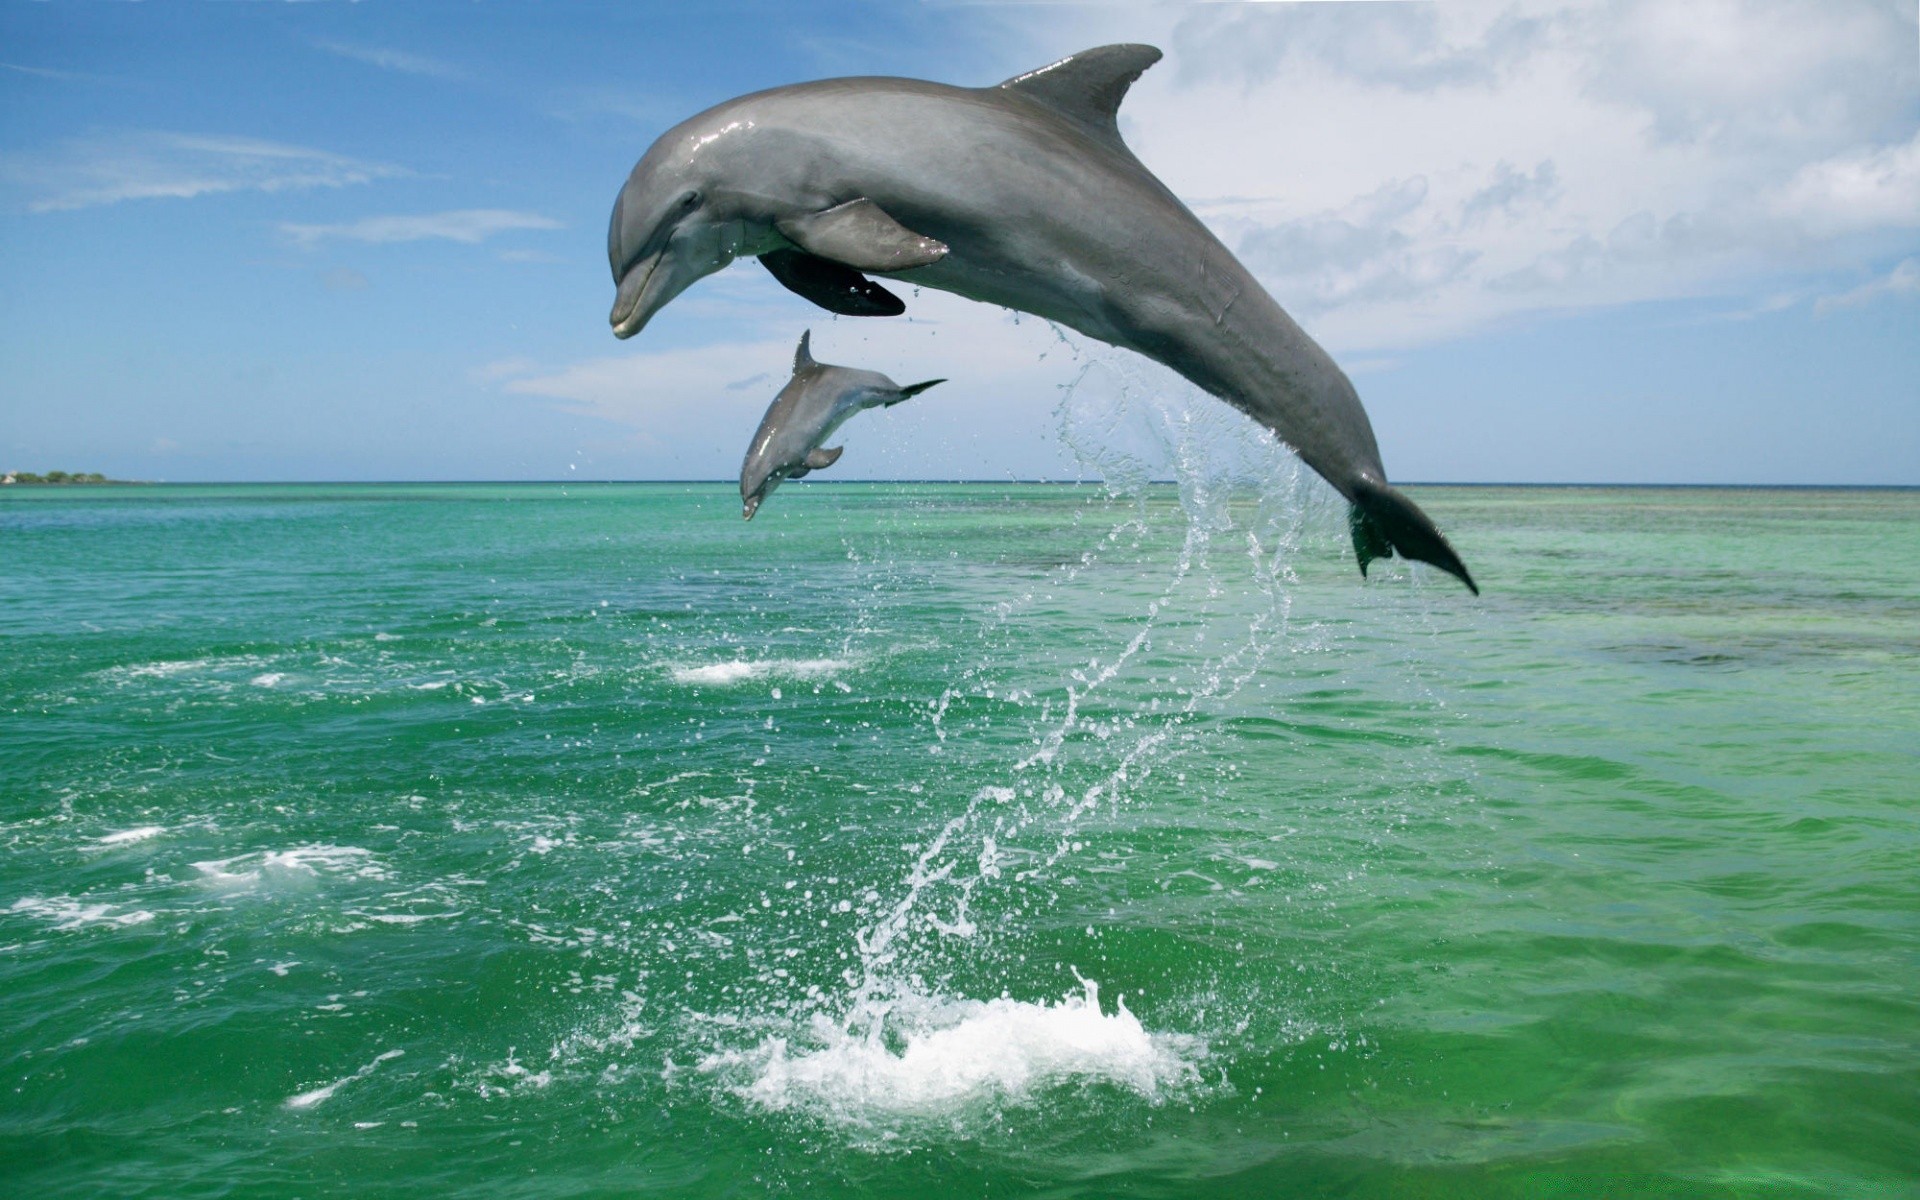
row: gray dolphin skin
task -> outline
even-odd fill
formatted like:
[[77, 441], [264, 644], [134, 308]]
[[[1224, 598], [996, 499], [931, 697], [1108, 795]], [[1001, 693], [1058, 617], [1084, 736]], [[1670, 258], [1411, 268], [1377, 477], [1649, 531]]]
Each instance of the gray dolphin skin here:
[[901, 78], [843, 78], [780, 87], [727, 101], [671, 128], [639, 160], [614, 205], [608, 253], [618, 291], [610, 319], [616, 337], [630, 337], [683, 289], [742, 255], [756, 255], [783, 285], [830, 311], [850, 315], [895, 315], [905, 306], [868, 272], [1037, 315], [1160, 362], [1273, 431], [1351, 502], [1350, 531], [1363, 575], [1370, 560], [1398, 554], [1438, 566], [1478, 591], [1463, 563], [1422, 510], [1388, 484], [1368, 417], [1347, 377], [1189, 210], [1131, 154], [1117, 131], [1117, 108], [1133, 81], [1162, 56], [1150, 45], [1114, 45], [1092, 49], [989, 88], [969, 88]]
[[810, 331], [803, 333], [796, 350], [792, 377], [772, 402], [754, 436], [742, 465], [740, 484], [744, 518], [750, 521], [764, 500], [783, 482], [832, 465], [842, 455], [842, 447], [822, 448], [824, 441], [852, 416], [870, 408], [892, 406], [945, 381], [941, 378], [902, 387], [881, 373], [819, 363], [810, 354]]

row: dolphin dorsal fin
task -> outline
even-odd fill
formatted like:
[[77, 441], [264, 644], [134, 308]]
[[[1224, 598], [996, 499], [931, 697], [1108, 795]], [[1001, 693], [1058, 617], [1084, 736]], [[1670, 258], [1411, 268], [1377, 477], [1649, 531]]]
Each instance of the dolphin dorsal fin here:
[[809, 367], [817, 365], [810, 352], [810, 329], [803, 332], [796, 349], [793, 365], [793, 372], [797, 374]]
[[1163, 56], [1157, 48], [1141, 44], [1116, 44], [1089, 49], [997, 85], [1043, 104], [1104, 140], [1122, 146], [1117, 124], [1117, 111], [1133, 81]]

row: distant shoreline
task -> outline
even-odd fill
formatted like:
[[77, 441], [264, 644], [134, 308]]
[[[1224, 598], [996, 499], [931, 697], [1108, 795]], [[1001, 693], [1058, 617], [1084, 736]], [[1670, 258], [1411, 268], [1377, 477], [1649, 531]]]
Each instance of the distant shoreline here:
[[0, 474], [0, 487], [55, 487], [133, 484], [147, 482], [113, 479], [96, 472], [70, 472], [55, 470], [44, 474], [21, 471], [7, 471]]

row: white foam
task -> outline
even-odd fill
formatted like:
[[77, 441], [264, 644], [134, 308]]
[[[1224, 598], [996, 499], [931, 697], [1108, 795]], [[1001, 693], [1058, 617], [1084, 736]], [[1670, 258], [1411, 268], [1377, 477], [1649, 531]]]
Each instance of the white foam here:
[[699, 1064], [704, 1071], [743, 1076], [733, 1089], [752, 1103], [770, 1110], [799, 1108], [842, 1124], [869, 1125], [903, 1117], [935, 1116], [991, 1101], [1020, 1103], [1043, 1089], [1071, 1083], [1097, 1082], [1120, 1086], [1152, 1101], [1199, 1082], [1197, 1062], [1208, 1054], [1205, 1041], [1186, 1035], [1148, 1032], [1121, 1001], [1111, 1015], [1100, 1010], [1096, 983], [1082, 979], [1083, 993], [1070, 993], [1056, 1005], [1003, 998], [987, 1001], [912, 999], [896, 1003], [888, 1016], [905, 1043], [897, 1052], [879, 1038], [853, 1033], [823, 1018], [815, 1018], [815, 1049], [794, 1049], [785, 1038], [769, 1037], [755, 1050], [714, 1053]]
[[782, 659], [740, 660], [702, 665], [669, 667], [669, 674], [675, 683], [726, 686], [775, 677], [804, 679], [823, 677], [854, 668], [854, 663], [845, 659], [823, 658], [819, 659]]
[[281, 851], [254, 852], [224, 859], [195, 862], [193, 866], [210, 882], [223, 887], [249, 887], [265, 883], [309, 884], [323, 875], [385, 880], [389, 875], [370, 851], [357, 847], [314, 844]]
[[338, 1088], [348, 1081], [344, 1079], [317, 1089], [288, 1098], [285, 1102], [285, 1107], [292, 1109], [304, 1109], [314, 1107], [330, 1098]]
[[55, 930], [68, 931], [93, 926], [124, 927], [146, 923], [154, 918], [154, 913], [144, 910], [118, 911], [115, 906], [105, 903], [87, 903], [69, 896], [27, 897], [16, 901], [9, 911], [44, 920]]
[[96, 839], [96, 844], [103, 847], [128, 845], [144, 841], [160, 835], [166, 832], [166, 827], [154, 825], [132, 828], [112, 833]]
[[120, 675], [125, 678], [167, 678], [192, 671], [204, 669], [214, 664], [214, 659], [159, 661], [110, 669], [108, 673]]
[[251, 669], [257, 670], [268, 665], [268, 659], [255, 655], [234, 655], [182, 660], [166, 660], [109, 668], [101, 673], [102, 677], [124, 681], [138, 679], [173, 679], [181, 676]]
[[250, 682], [257, 687], [271, 688], [277, 685], [285, 679], [285, 674], [281, 672], [266, 672], [255, 676]]
[[432, 920], [449, 919], [462, 914], [460, 909], [452, 912], [420, 914], [368, 914], [354, 913], [350, 915], [361, 916], [378, 923], [393, 925], [410, 925]]
[[313, 1108], [331, 1098], [340, 1087], [369, 1075], [383, 1062], [403, 1056], [404, 1050], [394, 1049], [382, 1053], [364, 1067], [350, 1075], [318, 1088], [289, 1097], [283, 1104], [289, 1109], [302, 1110]]

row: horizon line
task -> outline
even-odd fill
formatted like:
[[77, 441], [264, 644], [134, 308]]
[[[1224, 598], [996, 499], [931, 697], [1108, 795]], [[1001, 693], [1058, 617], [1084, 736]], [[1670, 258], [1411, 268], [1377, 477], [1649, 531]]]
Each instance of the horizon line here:
[[[276, 480], [188, 479], [176, 480], [112, 479], [89, 483], [16, 483], [0, 486], [0, 490], [54, 488], [230, 486], [288, 487], [311, 486], [723, 486], [735, 483], [730, 479], [623, 479], [617, 478], [477, 479], [290, 479]], [[1535, 481], [1513, 480], [1463, 481], [1394, 480], [1395, 487], [1442, 488], [1636, 489], [1811, 490], [1920, 490], [1920, 483], [1825, 483], [1606, 481]], [[1104, 486], [1104, 479], [984, 478], [808, 479], [807, 484], [837, 487], [868, 485], [1024, 486]], [[1177, 479], [1148, 479], [1149, 486], [1175, 486]]]

